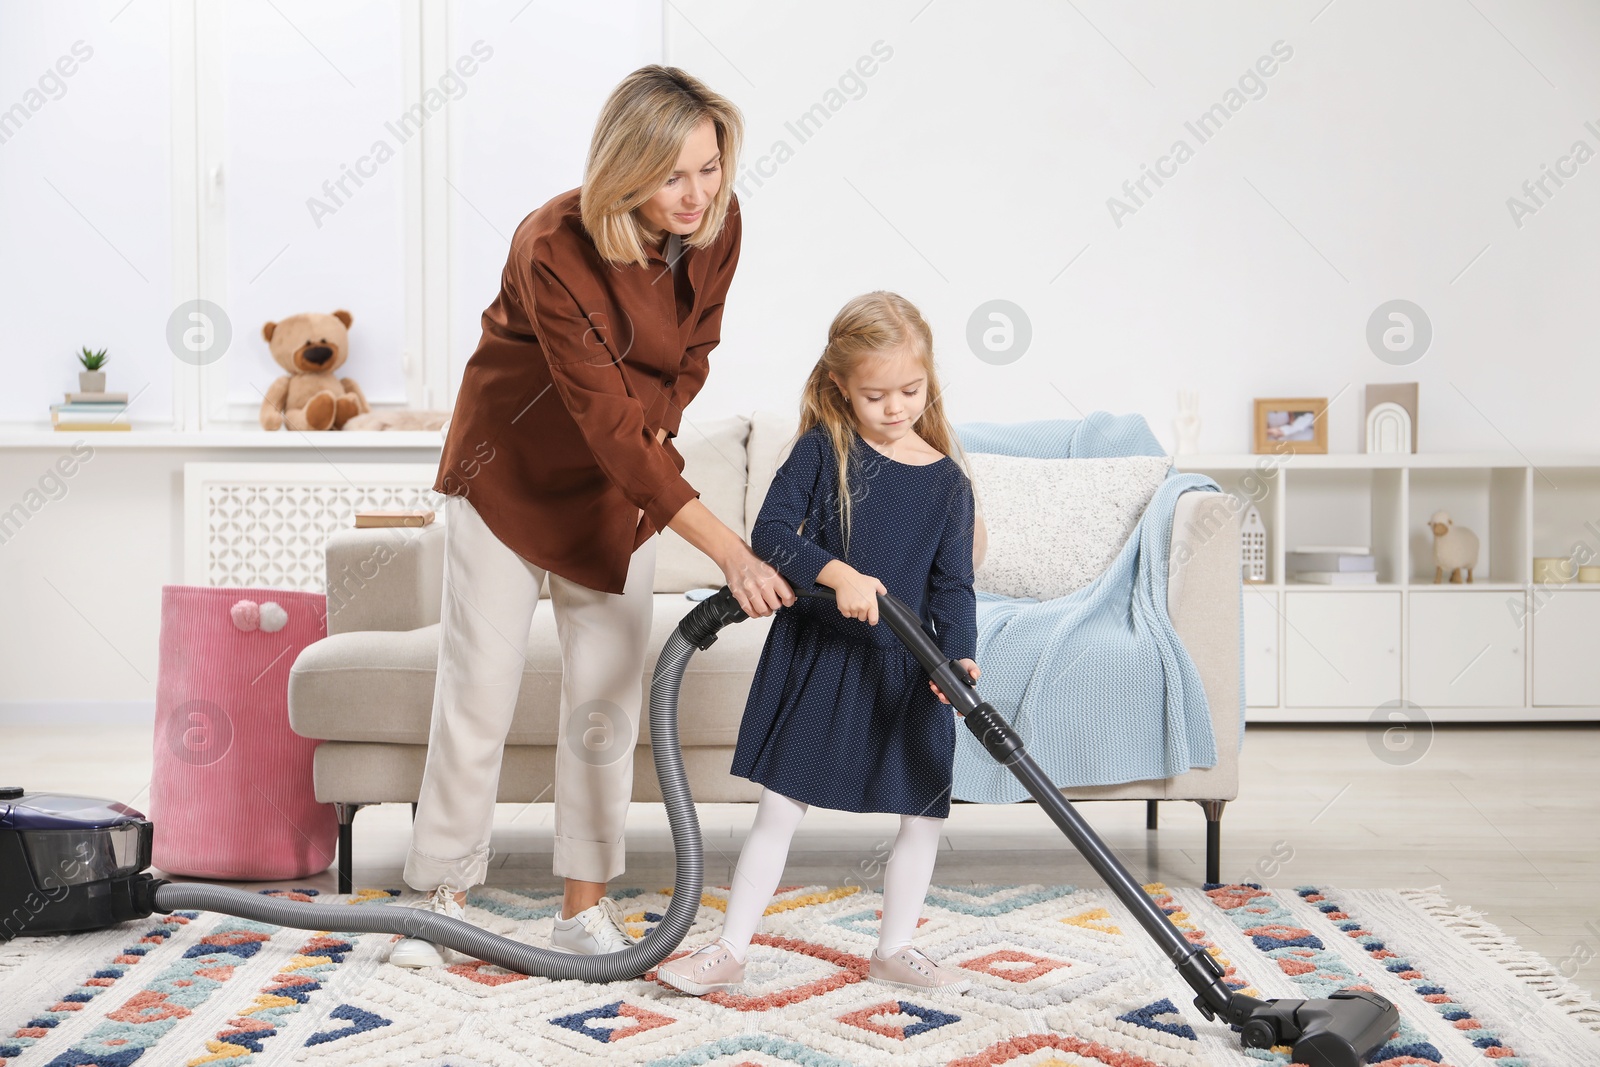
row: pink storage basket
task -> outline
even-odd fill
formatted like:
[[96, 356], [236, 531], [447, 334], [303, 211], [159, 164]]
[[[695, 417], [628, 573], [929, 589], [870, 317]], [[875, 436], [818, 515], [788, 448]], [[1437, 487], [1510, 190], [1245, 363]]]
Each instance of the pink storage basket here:
[[317, 742], [293, 733], [287, 718], [287, 688], [290, 669], [301, 650], [326, 635], [326, 595], [289, 590], [169, 585], [163, 587], [151, 805], [154, 823], [153, 865], [165, 872], [186, 876], [241, 880], [284, 880], [327, 870], [335, 858], [337, 823], [333, 807], [314, 800], [312, 761]]

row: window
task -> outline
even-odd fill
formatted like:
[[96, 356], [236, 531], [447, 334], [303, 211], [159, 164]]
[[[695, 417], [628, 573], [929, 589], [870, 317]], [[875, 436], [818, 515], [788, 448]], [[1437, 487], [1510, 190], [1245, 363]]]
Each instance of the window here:
[[[130, 421], [192, 431], [256, 426], [263, 395], [284, 371], [272, 360], [261, 327], [298, 312], [349, 310], [351, 355], [338, 375], [357, 379], [372, 406], [447, 409], [478, 338], [481, 312], [495, 299], [511, 233], [527, 212], [580, 182], [593, 123], [607, 94], [627, 72], [663, 57], [660, 0], [601, 0], [580, 5], [449, 0], [161, 0], [128, 5], [0, 5], [0, 68], [17, 73], [0, 104], [0, 232], [7, 234], [0, 279], [12, 326], [9, 370], [14, 387], [0, 394], [0, 422], [38, 426], [77, 383], [79, 347], [108, 348], [107, 389], [130, 394]], [[186, 318], [196, 298], [221, 309], [207, 321]], [[169, 343], [169, 335], [207, 336], [212, 348]]]

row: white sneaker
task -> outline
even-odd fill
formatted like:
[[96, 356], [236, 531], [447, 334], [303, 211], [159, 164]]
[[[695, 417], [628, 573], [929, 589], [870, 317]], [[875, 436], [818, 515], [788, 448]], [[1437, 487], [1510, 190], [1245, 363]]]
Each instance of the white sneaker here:
[[627, 932], [626, 923], [617, 902], [608, 896], [602, 896], [598, 903], [568, 919], [556, 916], [551, 937], [551, 948], [556, 951], [580, 954], [603, 954], [624, 950], [638, 942]]
[[[416, 968], [445, 965], [448, 957], [455, 954], [453, 949], [419, 938], [405, 938], [394, 945], [388, 958], [389, 963], [400, 966]], [[458, 919], [465, 919], [464, 908], [454, 900], [453, 890], [448, 886], [440, 885], [431, 896], [410, 906], [420, 910], [429, 911]]]

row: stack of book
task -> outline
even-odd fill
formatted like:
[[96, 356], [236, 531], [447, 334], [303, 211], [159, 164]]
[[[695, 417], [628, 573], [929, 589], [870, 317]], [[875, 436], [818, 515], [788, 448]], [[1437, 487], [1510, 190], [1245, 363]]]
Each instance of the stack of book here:
[[126, 392], [66, 392], [66, 403], [50, 405], [52, 423], [56, 431], [129, 431], [131, 427], [125, 415], [128, 399]]
[[1377, 580], [1375, 561], [1368, 548], [1360, 546], [1302, 546], [1286, 553], [1285, 569], [1293, 581], [1335, 585], [1358, 584], [1375, 584]]

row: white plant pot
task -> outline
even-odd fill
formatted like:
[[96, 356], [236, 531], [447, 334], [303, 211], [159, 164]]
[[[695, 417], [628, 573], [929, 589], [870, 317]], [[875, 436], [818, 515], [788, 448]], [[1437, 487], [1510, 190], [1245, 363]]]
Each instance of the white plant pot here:
[[105, 392], [106, 371], [83, 371], [79, 373], [80, 392]]

